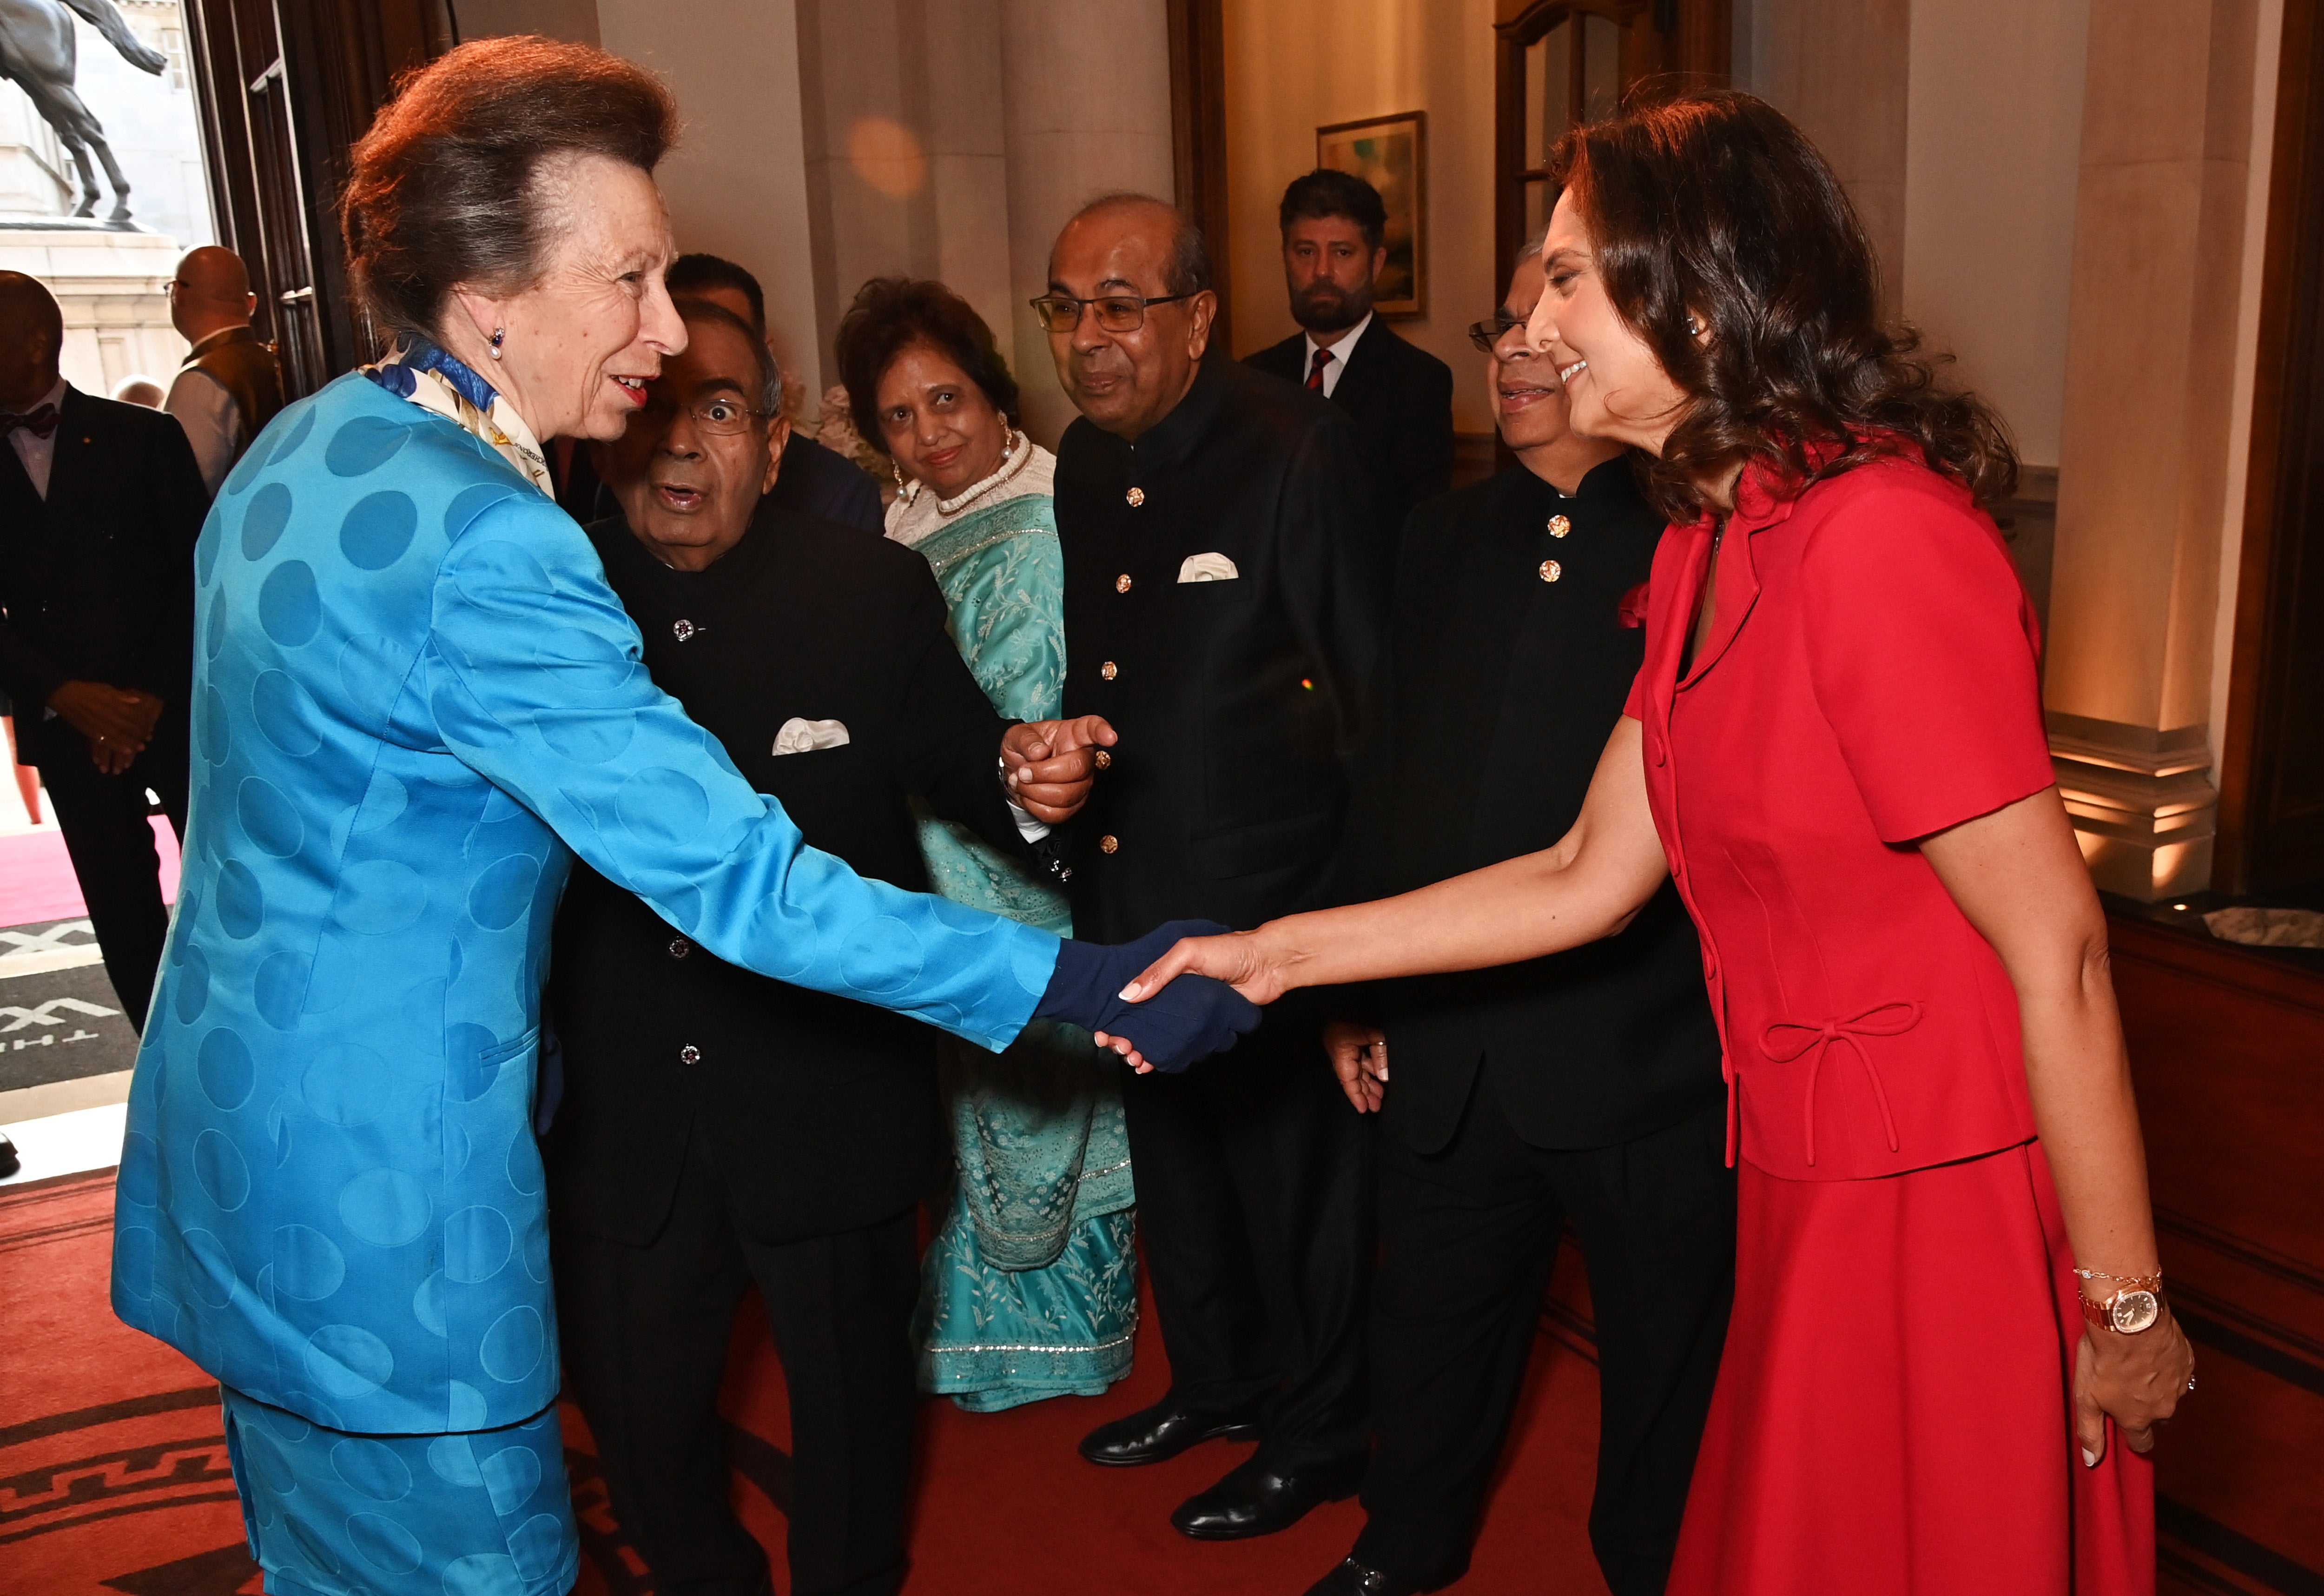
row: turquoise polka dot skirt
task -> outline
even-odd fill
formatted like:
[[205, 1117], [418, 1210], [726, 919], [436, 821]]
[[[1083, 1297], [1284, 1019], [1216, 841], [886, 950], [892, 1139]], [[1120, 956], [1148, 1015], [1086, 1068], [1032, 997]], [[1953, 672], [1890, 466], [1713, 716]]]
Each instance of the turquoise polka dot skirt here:
[[325, 1427], [227, 1388], [223, 1392], [226, 1432], [251, 1548], [274, 1596], [564, 1596], [577, 1576], [578, 1545], [571, 1512], [556, 1407], [503, 1429], [428, 1435], [360, 1435]]

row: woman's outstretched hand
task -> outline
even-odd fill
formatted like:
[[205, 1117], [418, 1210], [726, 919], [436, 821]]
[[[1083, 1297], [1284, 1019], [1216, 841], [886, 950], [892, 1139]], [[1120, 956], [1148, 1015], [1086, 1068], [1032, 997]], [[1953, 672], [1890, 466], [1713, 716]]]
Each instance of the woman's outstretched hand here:
[[1252, 1002], [1263, 1005], [1277, 1001], [1289, 987], [1263, 943], [1267, 927], [1253, 932], [1230, 933], [1221, 928], [1219, 934], [1184, 936], [1121, 990], [1121, 997], [1132, 1002], [1148, 1002], [1181, 976], [1198, 975], [1226, 983]]
[[1178, 921], [1167, 924], [1134, 942], [1117, 946], [1065, 940], [1048, 988], [1035, 1009], [1035, 1018], [1062, 1019], [1084, 1026], [1140, 1073], [1176, 1073], [1213, 1054], [1224, 1051], [1259, 1023], [1259, 1010], [1223, 983], [1197, 976], [1156, 996], [1154, 1001], [1134, 1008], [1123, 996], [1129, 977], [1190, 933], [1199, 936], [1225, 930], [1212, 921]]

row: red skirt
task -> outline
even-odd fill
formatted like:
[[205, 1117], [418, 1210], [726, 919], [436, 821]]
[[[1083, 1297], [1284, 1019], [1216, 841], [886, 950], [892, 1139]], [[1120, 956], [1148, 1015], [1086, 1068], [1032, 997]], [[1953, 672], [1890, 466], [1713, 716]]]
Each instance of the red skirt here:
[[2100, 1467], [2083, 1467], [2071, 1429], [2071, 1369], [2083, 1328], [2068, 1243], [2049, 1171], [2037, 1143], [1884, 1179], [1786, 1181], [1741, 1163], [1736, 1305], [1668, 1591], [1672, 1596], [2150, 1596], [2155, 1587], [2152, 1466], [2109, 1437]]

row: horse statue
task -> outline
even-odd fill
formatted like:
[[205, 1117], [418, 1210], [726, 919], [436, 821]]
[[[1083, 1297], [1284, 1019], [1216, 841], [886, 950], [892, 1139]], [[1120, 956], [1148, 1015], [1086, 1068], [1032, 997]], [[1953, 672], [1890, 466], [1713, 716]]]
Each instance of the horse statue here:
[[92, 147], [110, 181], [115, 199], [110, 220], [128, 221], [130, 187], [103, 134], [101, 125], [77, 93], [77, 42], [74, 15], [88, 21], [128, 63], [149, 73], [160, 74], [168, 59], [139, 41], [111, 0], [0, 0], [0, 77], [16, 82], [74, 159], [81, 193], [75, 217], [92, 217], [100, 196], [90, 158]]

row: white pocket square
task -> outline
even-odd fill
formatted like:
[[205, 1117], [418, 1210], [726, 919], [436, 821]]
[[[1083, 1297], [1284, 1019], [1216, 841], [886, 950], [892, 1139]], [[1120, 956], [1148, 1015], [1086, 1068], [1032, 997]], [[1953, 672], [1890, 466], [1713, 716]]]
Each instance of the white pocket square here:
[[1232, 580], [1239, 578], [1239, 569], [1231, 559], [1222, 554], [1213, 552], [1188, 557], [1182, 564], [1177, 578], [1180, 584]]
[[844, 746], [850, 742], [849, 733], [843, 723], [835, 719], [817, 720], [792, 717], [780, 727], [773, 743], [772, 753], [776, 755], [794, 754]]

